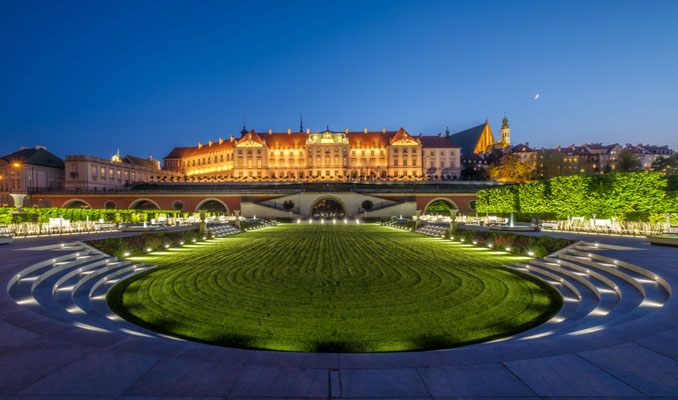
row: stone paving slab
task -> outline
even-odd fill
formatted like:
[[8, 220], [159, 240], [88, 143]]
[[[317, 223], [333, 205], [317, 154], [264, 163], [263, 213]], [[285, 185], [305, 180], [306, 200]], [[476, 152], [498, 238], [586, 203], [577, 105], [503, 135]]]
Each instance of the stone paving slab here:
[[56, 371], [76, 359], [85, 355], [87, 352], [87, 348], [75, 348], [71, 347], [63, 348], [20, 348], [10, 349], [3, 348], [0, 354], [0, 387], [3, 394], [15, 394], [26, 387]]
[[268, 367], [248, 366], [243, 369], [235, 385], [229, 395], [236, 397], [315, 397], [327, 397], [329, 384], [328, 370], [319, 369], [310, 369], [288, 368]]
[[155, 365], [130, 388], [124, 393], [128, 395], [155, 396], [226, 396], [234, 385], [243, 367], [237, 365], [208, 363], [184, 360], [166, 359], [160, 361]]
[[413, 397], [431, 397], [430, 392], [422, 380], [417, 369], [411, 368], [402, 368], [398, 369], [354, 369], [348, 370], [344, 369], [340, 371], [341, 381], [341, 392], [343, 397], [388, 397], [392, 398]]
[[640, 348], [627, 348], [625, 349], [602, 349], [578, 353], [578, 355], [643, 393], [652, 396], [666, 396], [678, 394], [678, 362], [648, 349]]
[[21, 391], [21, 394], [35, 395], [40, 394], [79, 395], [122, 395], [126, 389], [132, 385], [152, 367], [159, 360], [154, 357], [139, 355], [94, 352], [74, 361]]
[[419, 369], [421, 376], [434, 397], [459, 396], [484, 396], [488, 397], [507, 396], [536, 396], [535, 392], [518, 379], [513, 373], [500, 363], [486, 364], [429, 368], [423, 368]]
[[576, 355], [570, 354], [545, 358], [506, 362], [505, 364], [520, 380], [526, 384], [539, 395], [548, 396], [642, 396], [643, 394], [611, 375]]

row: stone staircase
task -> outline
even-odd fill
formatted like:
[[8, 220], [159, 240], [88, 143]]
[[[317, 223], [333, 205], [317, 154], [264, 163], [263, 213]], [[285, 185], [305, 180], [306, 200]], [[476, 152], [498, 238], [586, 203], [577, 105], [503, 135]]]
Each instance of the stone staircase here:
[[81, 328], [101, 332], [107, 332], [148, 337], [157, 337], [164, 336], [127, 322], [112, 312], [106, 302], [106, 293], [115, 283], [134, 275], [155, 268], [155, 266], [112, 257], [81, 242], [75, 242], [61, 245], [45, 246], [43, 250], [59, 250], [66, 254], [27, 267], [10, 280], [7, 287], [8, 294], [19, 304], [32, 311], [52, 319]]
[[535, 276], [548, 282], [560, 292], [564, 300], [564, 305], [558, 314], [546, 323], [510, 338], [520, 340], [527, 340], [556, 335], [577, 335], [594, 332], [616, 326], [643, 318], [664, 305], [671, 295], [671, 287], [666, 281], [652, 272], [638, 266], [597, 254], [594, 251], [615, 247], [606, 245], [583, 242], [578, 242], [573, 245], [541, 259], [534, 259], [527, 262], [517, 262], [509, 267]]

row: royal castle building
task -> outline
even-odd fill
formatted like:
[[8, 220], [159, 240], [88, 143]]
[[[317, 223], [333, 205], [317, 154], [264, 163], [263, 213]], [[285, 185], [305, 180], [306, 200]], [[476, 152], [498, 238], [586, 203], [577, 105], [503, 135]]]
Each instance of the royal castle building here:
[[265, 179], [272, 180], [332, 180], [355, 179], [402, 179], [427, 177], [456, 178], [460, 176], [460, 146], [442, 136], [411, 136], [403, 127], [396, 131], [340, 131], [332, 131], [328, 128], [324, 131], [276, 132], [271, 131], [260, 133], [243, 128], [240, 138], [221, 139], [196, 146], [175, 148], [164, 159], [164, 169], [186, 176], [190, 180], [207, 178], [216, 181]]

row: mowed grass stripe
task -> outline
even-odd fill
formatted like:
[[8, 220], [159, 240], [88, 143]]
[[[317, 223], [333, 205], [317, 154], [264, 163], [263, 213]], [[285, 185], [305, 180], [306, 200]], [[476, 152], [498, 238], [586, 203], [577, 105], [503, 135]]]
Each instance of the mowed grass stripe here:
[[545, 321], [560, 310], [562, 300], [557, 292], [545, 283], [501, 266], [514, 261], [510, 256], [493, 254], [442, 240], [374, 225], [303, 225], [289, 224], [241, 234], [161, 255], [149, 255], [147, 261], [158, 265], [159, 269], [119, 283], [109, 294], [110, 306], [123, 317], [154, 330], [181, 337], [225, 346], [300, 351], [397, 351], [451, 347], [511, 335]]

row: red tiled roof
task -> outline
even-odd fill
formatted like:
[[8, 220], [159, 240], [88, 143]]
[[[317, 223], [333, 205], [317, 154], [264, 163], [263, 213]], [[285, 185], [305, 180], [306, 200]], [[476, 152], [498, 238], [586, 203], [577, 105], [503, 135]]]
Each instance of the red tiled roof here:
[[419, 136], [419, 138], [421, 143], [424, 148], [460, 148], [460, 146], [454, 143], [442, 136], [423, 136]]
[[[164, 159], [173, 159], [194, 156], [227, 150], [233, 148], [235, 144], [244, 141], [251, 133], [253, 140], [263, 144], [265, 141], [267, 148], [294, 148], [296, 144], [299, 148], [305, 147], [308, 137], [308, 133], [293, 132], [289, 133], [285, 132], [258, 133], [252, 130], [240, 138], [233, 141], [226, 139], [222, 143], [202, 144], [203, 146], [179, 147], [174, 148]], [[424, 147], [437, 148], [457, 148], [461, 147], [445, 138], [438, 136], [426, 136], [412, 137], [402, 128], [398, 131], [352, 131], [345, 133], [350, 147], [374, 147], [385, 147], [398, 138], [407, 135], [414, 140], [419, 140]]]

